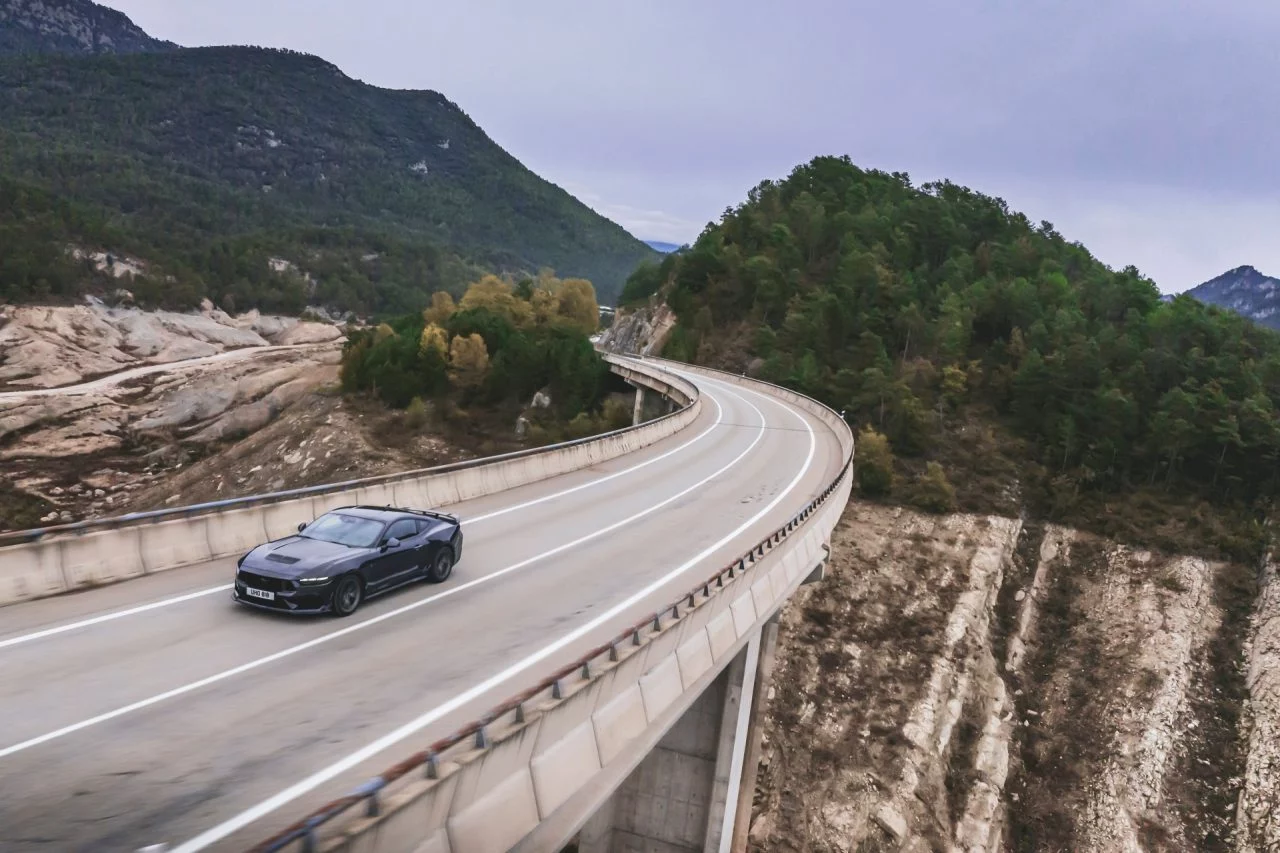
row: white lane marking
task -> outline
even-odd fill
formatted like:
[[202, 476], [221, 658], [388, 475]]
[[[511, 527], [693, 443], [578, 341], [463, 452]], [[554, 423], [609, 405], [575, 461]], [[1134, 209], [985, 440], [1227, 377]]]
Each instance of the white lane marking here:
[[75, 622], [0, 641], [0, 649], [25, 643], [73, 630], [103, 623], [195, 599], [207, 595], [232, 589], [233, 584], [225, 584], [122, 610], [101, 615]]
[[817, 443], [813, 429], [807, 420], [779, 400], [779, 405], [803, 422], [809, 436], [809, 450], [804, 464], [788, 486], [763, 509], [720, 540], [712, 544], [678, 567], [600, 615], [497, 674], [347, 756], [255, 806], [231, 818], [173, 849], [170, 853], [196, 853], [221, 840], [410, 736], [452, 712], [477, 699], [634, 607], [733, 540], [775, 508], [798, 484], [812, 465]]
[[626, 518], [576, 539], [492, 573], [353, 625], [201, 679], [7, 747], [0, 749], [0, 759], [39, 745], [225, 680], [414, 610], [425, 605], [495, 580], [533, 564], [605, 535], [648, 515], [692, 492], [729, 470], [751, 452], [767, 433], [764, 415], [749, 402], [730, 391], [729, 393], [756, 411], [761, 421], [755, 438], [750, 445], [729, 463], [691, 486]]
[[[605, 483], [649, 466], [686, 450], [709, 435], [716, 427], [724, 423], [724, 412], [718, 400], [708, 395], [717, 408], [716, 421], [692, 439], [659, 455], [622, 470], [564, 490], [471, 518], [461, 518], [464, 523], [470, 525], [482, 523], [514, 511], [527, 508]], [[0, 641], [0, 649], [25, 643], [134, 615], [167, 606], [178, 604], [207, 595], [232, 589], [233, 584], [226, 584], [185, 594], [116, 612], [110, 613]]]

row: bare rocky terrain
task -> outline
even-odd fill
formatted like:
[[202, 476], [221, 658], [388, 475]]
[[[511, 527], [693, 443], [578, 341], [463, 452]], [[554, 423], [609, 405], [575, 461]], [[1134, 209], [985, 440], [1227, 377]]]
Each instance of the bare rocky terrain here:
[[520, 412], [459, 411], [451, 403], [441, 412], [431, 405], [420, 422], [367, 399], [345, 397], [337, 391], [343, 330], [335, 324], [249, 314], [233, 318], [209, 306], [199, 313], [147, 312], [90, 304], [85, 306], [4, 308], [0, 324], [0, 418], [0, 530], [21, 529], [224, 499], [433, 466], [528, 446], [531, 440], [516, 434]]
[[830, 574], [823, 584], [803, 590], [784, 612], [777, 668], [766, 705], [765, 743], [750, 836], [752, 849], [774, 851], [1192, 851], [1280, 849], [1279, 779], [1280, 694], [1274, 672], [1280, 647], [1280, 613], [1272, 566], [1265, 567], [1261, 596], [1254, 567], [1135, 549], [1076, 530], [1000, 517], [923, 515], [908, 510], [854, 502], [836, 533]]

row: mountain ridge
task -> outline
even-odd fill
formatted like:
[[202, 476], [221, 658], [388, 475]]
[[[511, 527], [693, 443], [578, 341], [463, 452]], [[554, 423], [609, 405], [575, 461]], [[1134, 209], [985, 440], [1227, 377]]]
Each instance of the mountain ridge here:
[[1203, 303], [1227, 309], [1269, 328], [1280, 330], [1280, 278], [1267, 276], [1251, 265], [1241, 265], [1189, 290], [1185, 294]]
[[0, 0], [0, 56], [37, 53], [101, 55], [176, 50], [178, 45], [151, 37], [122, 12], [87, 0]]

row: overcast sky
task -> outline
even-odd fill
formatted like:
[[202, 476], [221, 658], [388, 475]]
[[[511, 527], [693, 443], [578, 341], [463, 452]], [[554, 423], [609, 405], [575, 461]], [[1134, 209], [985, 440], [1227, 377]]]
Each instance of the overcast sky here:
[[898, 0], [788, 0], [618, 1], [600, 0], [361, 0], [106, 0], [155, 36], [187, 45], [256, 44], [291, 48], [326, 57], [354, 77], [383, 87], [436, 89], [454, 101], [519, 160], [642, 238], [688, 242], [764, 177], [781, 178], [795, 165], [819, 154], [847, 154], [860, 165], [908, 172], [917, 183], [944, 177], [1004, 198], [1035, 221], [1045, 219], [1116, 268], [1133, 262], [1166, 292], [1177, 292], [1243, 263], [1280, 277], [1280, 4], [1273, 0]]

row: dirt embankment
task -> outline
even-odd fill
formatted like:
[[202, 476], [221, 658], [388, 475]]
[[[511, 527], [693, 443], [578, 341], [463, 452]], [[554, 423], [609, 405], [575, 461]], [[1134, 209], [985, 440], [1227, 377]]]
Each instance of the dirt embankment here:
[[1269, 588], [1249, 629], [1255, 576], [1251, 567], [1131, 549], [1078, 531], [997, 517], [933, 516], [854, 502], [834, 535], [831, 571], [821, 586], [802, 591], [783, 614], [778, 667], [766, 706], [765, 744], [751, 830], [752, 850], [812, 851], [1275, 850], [1278, 836], [1280, 696], [1272, 669], [1280, 657], [1280, 594]]

